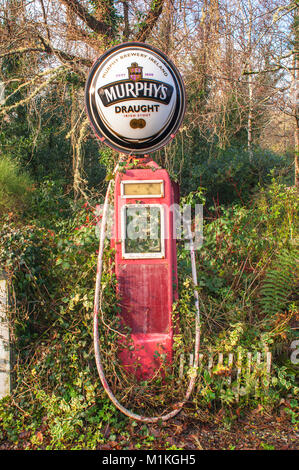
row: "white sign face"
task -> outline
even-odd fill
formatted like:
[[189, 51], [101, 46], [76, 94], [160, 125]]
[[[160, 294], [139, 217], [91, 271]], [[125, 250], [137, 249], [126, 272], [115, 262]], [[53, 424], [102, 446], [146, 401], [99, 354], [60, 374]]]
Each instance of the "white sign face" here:
[[140, 43], [125, 43], [110, 49], [94, 63], [87, 81], [85, 95], [87, 113], [97, 136], [104, 142], [120, 152], [139, 154], [144, 154], [152, 152], [162, 147], [174, 136], [182, 121], [185, 108], [185, 95], [183, 82], [176, 68], [162, 53], [151, 46]]

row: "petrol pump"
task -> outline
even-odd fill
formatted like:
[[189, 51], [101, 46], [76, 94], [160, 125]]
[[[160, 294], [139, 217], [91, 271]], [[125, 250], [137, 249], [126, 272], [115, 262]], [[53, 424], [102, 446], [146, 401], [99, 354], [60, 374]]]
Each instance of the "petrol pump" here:
[[123, 173], [117, 173], [115, 183], [114, 203], [115, 207], [115, 238], [112, 243], [116, 250], [115, 261], [115, 268], [122, 308], [121, 312], [123, 322], [130, 330], [133, 348], [124, 348], [120, 355], [121, 362], [139, 377], [145, 379], [150, 378], [166, 365], [171, 363], [172, 359], [173, 326], [172, 315], [172, 305], [177, 296], [177, 274], [176, 241], [173, 232], [173, 204], [178, 202], [176, 187], [170, 179], [166, 170], [159, 168], [156, 163], [149, 159], [143, 163], [143, 169], [128, 169]]
[[[96, 60], [88, 75], [85, 92], [85, 102], [87, 115], [98, 139], [120, 153], [123, 157], [138, 159], [140, 164], [136, 166], [129, 164], [120, 172], [118, 164], [114, 172], [114, 228], [111, 243], [115, 250], [115, 270], [121, 307], [121, 323], [128, 329], [133, 348], [122, 344], [119, 357], [124, 367], [141, 379], [149, 379], [165, 365], [171, 365], [174, 328], [172, 317], [172, 305], [177, 296], [177, 275], [176, 242], [174, 234], [173, 205], [178, 202], [178, 190], [165, 169], [160, 168], [148, 155], [163, 147], [174, 137], [182, 122], [185, 109], [185, 93], [182, 78], [174, 65], [163, 53], [152, 46], [136, 42], [130, 42], [113, 47]], [[146, 422], [154, 422], [166, 420], [177, 414], [190, 395], [195, 379], [191, 377], [185, 399], [171, 412], [163, 416], [147, 418], [137, 415], [124, 408], [113, 394], [105, 378], [100, 356], [98, 312], [108, 203], [113, 184], [110, 180], [105, 198], [101, 228], [94, 306], [94, 344], [97, 367], [102, 384], [113, 403], [124, 413], [132, 418]], [[195, 370], [197, 366], [199, 341], [197, 335], [195, 343]], [[191, 259], [195, 260], [191, 247]]]

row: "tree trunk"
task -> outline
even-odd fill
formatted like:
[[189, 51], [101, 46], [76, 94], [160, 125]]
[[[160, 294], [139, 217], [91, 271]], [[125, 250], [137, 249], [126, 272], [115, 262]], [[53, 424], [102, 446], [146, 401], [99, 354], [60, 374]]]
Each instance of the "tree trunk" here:
[[252, 71], [251, 60], [252, 62], [252, 7], [251, 2], [252, 1], [248, 0], [249, 14], [248, 37], [248, 48], [249, 52], [248, 63], [248, 92], [249, 100], [248, 107], [249, 105], [248, 112], [248, 131], [247, 142], [249, 154], [249, 159], [252, 160], [252, 145], [253, 137], [252, 133], [253, 113], [253, 77], [251, 73]]
[[299, 105], [298, 100], [299, 96], [298, 75], [298, 71], [297, 69], [299, 61], [298, 60], [299, 54], [298, 49], [299, 45], [298, 18], [298, 13], [299, 9], [297, 7], [294, 13], [294, 25], [295, 35], [293, 57], [293, 102], [294, 124], [294, 185], [299, 187], [299, 131]]

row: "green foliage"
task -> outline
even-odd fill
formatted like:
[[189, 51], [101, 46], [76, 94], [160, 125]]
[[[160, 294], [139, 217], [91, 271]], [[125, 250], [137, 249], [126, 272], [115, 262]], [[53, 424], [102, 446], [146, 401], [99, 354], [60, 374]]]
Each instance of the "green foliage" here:
[[[30, 56], [25, 58], [15, 55], [11, 58], [5, 58], [1, 65], [1, 79], [10, 81], [6, 87], [7, 105], [13, 105], [19, 102], [23, 103], [9, 112], [1, 122], [0, 135], [0, 153], [20, 163], [28, 172], [37, 184], [43, 183], [44, 179], [54, 181], [61, 185], [64, 194], [70, 193], [73, 180], [73, 143], [68, 131], [72, 124], [70, 111], [74, 106], [72, 93], [76, 94], [76, 99], [80, 101], [79, 91], [85, 84], [80, 75], [70, 71], [63, 74], [42, 93], [36, 96], [32, 102], [23, 101], [27, 98], [25, 87], [20, 86], [23, 80], [22, 70], [27, 68]], [[97, 140], [85, 137], [84, 146], [84, 168], [80, 177], [86, 178], [88, 188], [96, 188], [104, 178], [105, 170], [99, 162], [99, 152]], [[63, 93], [64, 97], [61, 101], [60, 90], [61, 85], [64, 89]], [[77, 124], [81, 123], [79, 118]]]
[[[17, 448], [40, 449], [95, 449], [117, 442], [119, 446], [128, 447], [135, 428], [139, 430], [135, 448], [152, 447], [154, 439], [147, 427], [128, 420], [112, 405], [99, 382], [94, 359], [92, 335], [92, 319], [98, 243], [95, 227], [94, 207], [109, 180], [113, 179], [113, 169], [120, 156], [88, 134], [82, 112], [84, 76], [77, 62], [51, 81], [28, 101], [29, 96], [44, 79], [44, 54], [31, 53], [6, 55], [5, 50], [1, 62], [1, 78], [6, 84], [7, 105], [13, 107], [4, 115], [0, 130], [0, 264], [10, 280], [11, 307], [9, 312], [12, 342], [15, 350], [13, 395], [0, 401], [0, 440], [7, 441]], [[298, 293], [296, 263], [298, 256], [298, 189], [288, 187], [293, 164], [290, 155], [279, 155], [256, 146], [249, 154], [247, 146], [248, 130], [248, 84], [239, 80], [226, 96], [225, 105], [213, 116], [214, 81], [207, 72], [202, 52], [194, 50], [186, 69], [188, 110], [184, 123], [177, 136], [153, 157], [180, 185], [182, 204], [204, 204], [204, 243], [196, 255], [201, 323], [201, 353], [206, 357], [199, 367], [196, 388], [185, 409], [185, 414], [197, 419], [204, 412], [212, 421], [219, 407], [232, 414], [237, 409], [260, 406], [272, 409], [283, 402], [293, 424], [298, 423], [298, 367], [289, 360], [289, 346], [295, 337], [293, 323], [298, 315]], [[120, 305], [113, 263], [114, 252], [106, 242], [103, 277], [103, 291], [100, 301], [100, 346], [103, 365], [107, 379], [118, 399], [127, 407], [140, 414], [151, 415], [173, 410], [173, 404], [182, 400], [194, 370], [187, 361], [194, 348], [195, 310], [189, 250], [178, 240], [179, 299], [172, 308], [175, 327], [173, 367], [165, 366], [165, 377], [159, 370], [153, 380], [142, 382], [127, 374], [118, 359], [121, 347], [133, 348], [127, 331], [123, 329], [118, 316]], [[88, 36], [102, 47], [119, 43], [126, 5], [108, 0], [91, 0], [84, 6], [109, 27], [111, 38], [89, 31]], [[254, 141], [264, 126], [266, 114], [265, 89], [277, 83], [279, 72], [260, 77], [253, 112]], [[266, 347], [272, 350], [273, 367], [270, 377], [261, 363], [249, 374], [245, 363], [250, 351], [253, 362]], [[137, 19], [125, 34], [133, 35], [144, 28], [147, 13], [137, 9], [128, 13]], [[73, 202], [74, 173], [78, 163], [85, 202]], [[230, 367], [227, 357], [230, 352], [245, 361], [239, 374]], [[178, 378], [181, 354], [186, 358], [183, 377]], [[154, 0], [150, 6], [151, 11], [159, 10], [162, 1]], [[216, 361], [219, 353], [225, 353], [223, 364]], [[176, 445], [166, 442], [167, 449], [177, 449]], [[158, 351], [154, 354], [164, 360], [165, 356]], [[213, 365], [209, 368], [208, 357], [213, 357]], [[42, 72], [40, 82], [34, 75]], [[23, 85], [34, 76], [30, 86]], [[165, 32], [162, 20], [161, 35]], [[56, 65], [50, 61], [45, 67]]]
[[270, 267], [267, 271], [261, 290], [261, 298], [260, 302], [262, 307], [262, 310], [265, 315], [273, 315], [282, 312], [286, 307], [289, 297], [295, 292], [298, 287], [298, 260], [299, 250], [294, 248], [290, 250], [282, 249]]
[[209, 157], [199, 154], [195, 155], [196, 163], [192, 169], [191, 187], [194, 186], [193, 180], [200, 181], [201, 186], [208, 188], [206, 196], [209, 204], [215, 201], [221, 204], [230, 204], [234, 202], [246, 203], [250, 198], [258, 185], [264, 185], [271, 182], [270, 170], [275, 169], [276, 172], [286, 167], [288, 163], [284, 158], [267, 151], [258, 148], [254, 150], [251, 157], [246, 148], [233, 145], [224, 150], [219, 150], [214, 157]]
[[18, 163], [11, 158], [4, 156], [2, 156], [0, 160], [0, 217], [9, 212], [16, 214], [24, 210], [30, 203], [32, 192], [34, 190], [32, 178], [22, 169]]
[[26, 211], [24, 215], [26, 216], [27, 220], [33, 220], [36, 224], [49, 230], [59, 230], [60, 225], [64, 223], [65, 221], [73, 212], [72, 210], [74, 206], [73, 200], [69, 196], [64, 194], [63, 187], [63, 181], [55, 179], [44, 179], [36, 188], [33, 194], [30, 207]]
[[[266, 345], [272, 349], [275, 364], [285, 364], [284, 370], [277, 365], [273, 369], [270, 382], [266, 375], [265, 367], [255, 367], [253, 375], [247, 376], [246, 362], [238, 385], [234, 378], [228, 387], [226, 375], [230, 370], [226, 361], [220, 368], [216, 365], [209, 373], [207, 361], [201, 372], [201, 379], [194, 400], [198, 403], [214, 404], [220, 401], [227, 406], [232, 406], [236, 399], [238, 387], [241, 395], [239, 404], [245, 406], [261, 403], [272, 405], [289, 392], [294, 397], [299, 394], [295, 375], [290, 364], [286, 365], [285, 356], [292, 341], [296, 335], [290, 324], [298, 313], [296, 277], [296, 266], [298, 255], [295, 243], [298, 232], [297, 222], [298, 206], [298, 196], [296, 188], [290, 188], [273, 179], [270, 185], [260, 190], [247, 207], [238, 205], [228, 207], [218, 206], [209, 210], [209, 220], [204, 221], [204, 242], [197, 255], [198, 277], [201, 324], [201, 353], [208, 355], [212, 354], [217, 359], [217, 352], [224, 353], [227, 362], [229, 352], [246, 358], [249, 351], [255, 358], [258, 351], [263, 351]], [[178, 268], [180, 279], [180, 300], [176, 307], [177, 316], [185, 333], [177, 336], [175, 344], [176, 358], [178, 359], [182, 351], [193, 353], [192, 337], [194, 329], [194, 302], [192, 283], [187, 277], [191, 269], [188, 252], [181, 246], [179, 251]], [[202, 202], [200, 190], [197, 194], [197, 203]], [[187, 200], [192, 203], [194, 195], [190, 194]], [[256, 389], [257, 382], [263, 384]]]
[[179, 181], [181, 195], [185, 196], [200, 186], [205, 188], [206, 207], [216, 204], [227, 205], [239, 203], [243, 205], [247, 203], [258, 189], [270, 183], [273, 176], [279, 176], [287, 184], [292, 184], [293, 173], [291, 167], [292, 157], [288, 155], [279, 155], [267, 150], [255, 147], [250, 155], [246, 146], [241, 144], [238, 140], [232, 141], [227, 148], [220, 148], [215, 140], [207, 142], [201, 133], [195, 131], [189, 135], [182, 132], [164, 149], [155, 156], [155, 160], [163, 167], [167, 169], [174, 180]]
[[[127, 442], [126, 430], [128, 421], [110, 402], [100, 384], [95, 365], [92, 340], [92, 315], [98, 241], [95, 230], [94, 201], [85, 202], [82, 206], [72, 203], [64, 194], [58, 181], [46, 180], [36, 191], [31, 210], [26, 213], [33, 219], [26, 225], [4, 221], [0, 242], [0, 262], [10, 277], [15, 300], [10, 313], [18, 367], [15, 371], [15, 389], [12, 397], [0, 403], [0, 427], [3, 439], [8, 439], [16, 445], [32, 449], [98, 448], [122, 434], [122, 442]], [[264, 314], [261, 302], [262, 287], [267, 281], [267, 274], [277, 267], [285, 251], [291, 253], [296, 235], [296, 191], [274, 181], [258, 193], [249, 205], [211, 208], [204, 224], [204, 243], [196, 255], [197, 259], [201, 318], [201, 350], [202, 354], [239, 353], [245, 358], [250, 350], [254, 356], [267, 345], [272, 348], [274, 365], [270, 380], [263, 367], [257, 367], [249, 377], [244, 366], [238, 381], [234, 371], [229, 387], [227, 381], [229, 366], [226, 358], [221, 367], [216, 362], [209, 371], [207, 361], [199, 373], [199, 378], [187, 412], [195, 417], [204, 410], [234, 409], [239, 395], [238, 408], [260, 405], [271, 408], [287, 395], [292, 395], [290, 418], [294, 420], [298, 390], [295, 374], [290, 364], [282, 360], [281, 345], [284, 353], [294, 336], [290, 326], [296, 311], [290, 285], [283, 306], [283, 317], [277, 310]], [[152, 381], [140, 382], [125, 373], [118, 359], [119, 332], [121, 327], [118, 317], [119, 306], [113, 269], [113, 253], [106, 243], [100, 316], [100, 339], [102, 359], [107, 379], [118, 399], [129, 408], [147, 415], [163, 412], [183, 397], [192, 371], [186, 362], [182, 380], [178, 380], [181, 353], [187, 357], [194, 349], [194, 298], [189, 253], [183, 242], [178, 242], [179, 300], [174, 307], [173, 317], [178, 327], [174, 343], [174, 367], [166, 369], [165, 380], [159, 375]], [[182, 198], [182, 204], [205, 203], [205, 191], [200, 187]], [[286, 256], [284, 266], [289, 269]], [[153, 442], [148, 438], [147, 447]]]
[[298, 232], [298, 214], [299, 206], [298, 191], [296, 187], [291, 187], [273, 178], [267, 188], [262, 188], [256, 197], [256, 202], [258, 210], [258, 215], [264, 231], [263, 236], [266, 241], [271, 245], [275, 245], [281, 248], [285, 246], [296, 244], [296, 235]]

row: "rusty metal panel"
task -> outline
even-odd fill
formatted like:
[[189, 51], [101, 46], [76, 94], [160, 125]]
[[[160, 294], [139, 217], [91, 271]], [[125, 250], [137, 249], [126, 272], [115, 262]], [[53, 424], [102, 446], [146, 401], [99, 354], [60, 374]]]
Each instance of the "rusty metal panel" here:
[[168, 271], [167, 264], [136, 264], [124, 264], [119, 266], [118, 278], [119, 292], [121, 297], [122, 313], [125, 324], [131, 328], [133, 333], [168, 333], [170, 326], [169, 297], [168, 286]]

